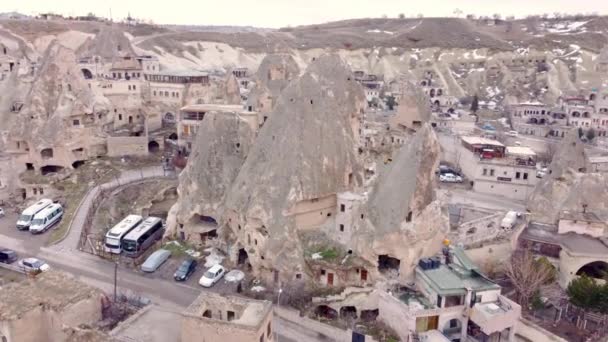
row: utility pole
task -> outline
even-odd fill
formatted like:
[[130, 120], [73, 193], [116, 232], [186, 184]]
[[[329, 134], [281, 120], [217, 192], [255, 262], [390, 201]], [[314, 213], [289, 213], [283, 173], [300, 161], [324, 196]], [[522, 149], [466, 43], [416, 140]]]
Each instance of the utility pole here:
[[114, 276], [114, 301], [116, 304], [117, 298], [117, 277], [118, 265], [118, 261], [119, 260], [115, 261]]

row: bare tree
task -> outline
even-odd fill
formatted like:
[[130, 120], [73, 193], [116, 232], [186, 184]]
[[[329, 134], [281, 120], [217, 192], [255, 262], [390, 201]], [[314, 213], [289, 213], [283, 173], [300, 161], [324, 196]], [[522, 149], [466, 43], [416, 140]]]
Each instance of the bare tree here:
[[527, 308], [531, 298], [540, 290], [541, 286], [550, 281], [553, 277], [553, 270], [544, 263], [537, 262], [532, 254], [528, 249], [514, 252], [509, 263], [505, 267], [505, 273], [512, 283], [514, 287], [520, 304], [523, 308]]

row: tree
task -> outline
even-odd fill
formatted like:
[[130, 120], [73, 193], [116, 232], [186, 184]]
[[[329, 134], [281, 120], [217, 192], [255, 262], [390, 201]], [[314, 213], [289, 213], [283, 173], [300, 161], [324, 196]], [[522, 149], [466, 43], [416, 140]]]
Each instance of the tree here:
[[472, 99], [471, 103], [471, 107], [470, 108], [473, 113], [476, 114], [479, 109], [479, 103], [477, 94], [475, 94]]
[[386, 97], [386, 104], [388, 108], [388, 109], [392, 111], [396, 105], [398, 105], [396, 101], [395, 102], [395, 97], [391, 95]]
[[600, 296], [601, 287], [596, 283], [594, 279], [585, 274], [583, 274], [571, 282], [566, 291], [572, 304], [583, 309], [588, 310], [593, 309]]
[[539, 291], [541, 286], [545, 284], [551, 279], [552, 273], [552, 269], [542, 262], [537, 262], [532, 254], [528, 249], [514, 252], [509, 263], [505, 267], [505, 273], [512, 283], [515, 289], [518, 300], [522, 307], [527, 308], [533, 295]]

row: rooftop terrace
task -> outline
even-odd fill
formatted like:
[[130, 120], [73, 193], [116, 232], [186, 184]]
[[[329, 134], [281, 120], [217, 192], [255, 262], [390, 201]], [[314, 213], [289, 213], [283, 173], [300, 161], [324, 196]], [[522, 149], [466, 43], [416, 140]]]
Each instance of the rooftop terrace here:
[[52, 270], [36, 276], [36, 278], [9, 284], [0, 288], [0, 321], [17, 319], [22, 315], [42, 305], [56, 311], [60, 311], [70, 305], [93, 296], [101, 295], [100, 291], [76, 280], [71, 276], [61, 272]]
[[237, 325], [247, 328], [258, 328], [266, 318], [272, 309], [272, 303], [268, 301], [253, 300], [248, 298], [233, 296], [224, 296], [213, 293], [202, 293], [186, 310], [184, 314], [188, 316], [194, 316], [203, 320], [207, 320], [211, 322], [218, 322]]

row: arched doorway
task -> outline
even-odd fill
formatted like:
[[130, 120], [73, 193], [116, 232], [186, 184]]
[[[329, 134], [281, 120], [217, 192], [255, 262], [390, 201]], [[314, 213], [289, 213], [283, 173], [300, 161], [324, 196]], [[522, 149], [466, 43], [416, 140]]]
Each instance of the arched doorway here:
[[174, 114], [170, 112], [167, 112], [163, 117], [163, 121], [165, 121], [167, 123], [175, 123], [176, 119]]
[[93, 75], [91, 71], [85, 68], [84, 68], [82, 69], [81, 70], [81, 71], [85, 79], [92, 79], [93, 77]]
[[460, 333], [462, 328], [462, 324], [459, 319], [454, 318], [445, 323], [443, 329], [443, 334], [447, 336], [451, 335], [452, 334]]
[[153, 140], [148, 143], [148, 149], [149, 153], [153, 153], [154, 154], [159, 152], [160, 148], [159, 143]]
[[332, 308], [326, 305], [320, 305], [315, 308], [314, 313], [319, 317], [320, 317], [332, 320], [336, 319], [338, 316], [338, 312]]
[[47, 175], [51, 173], [57, 173], [62, 171], [63, 169], [63, 167], [62, 166], [54, 165], [47, 165], [40, 168], [42, 176], [43, 175]]
[[579, 276], [585, 274], [593, 278], [600, 279], [604, 279], [608, 277], [608, 263], [601, 261], [596, 261], [584, 265], [577, 271], [576, 275]]
[[340, 308], [340, 317], [343, 319], [351, 319], [356, 320], [357, 318], [357, 311], [355, 307], [353, 306], [344, 306]]

